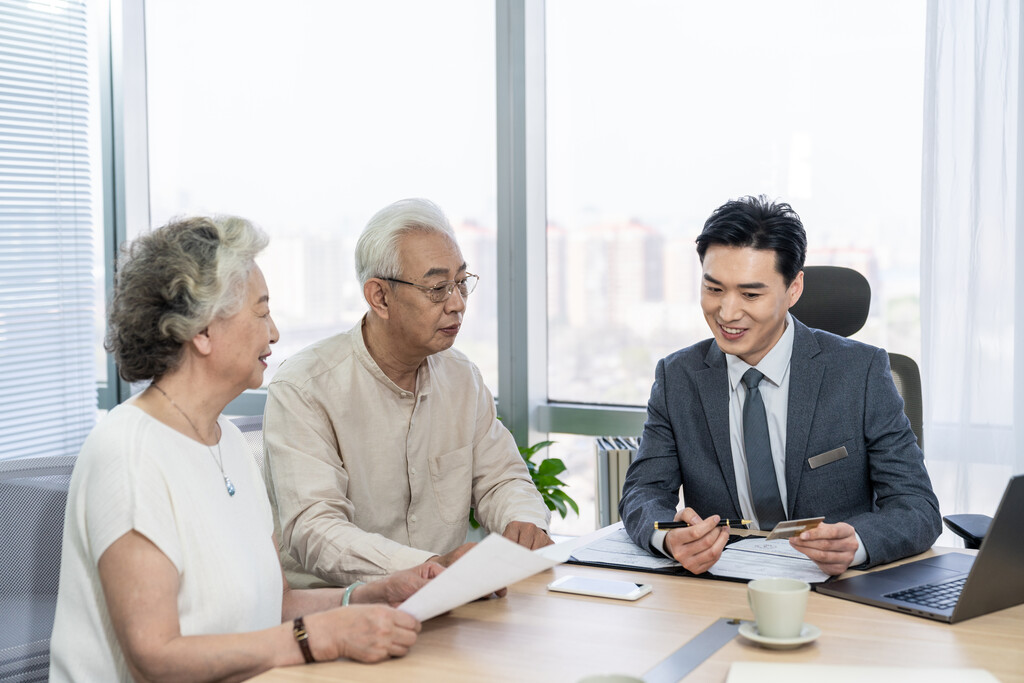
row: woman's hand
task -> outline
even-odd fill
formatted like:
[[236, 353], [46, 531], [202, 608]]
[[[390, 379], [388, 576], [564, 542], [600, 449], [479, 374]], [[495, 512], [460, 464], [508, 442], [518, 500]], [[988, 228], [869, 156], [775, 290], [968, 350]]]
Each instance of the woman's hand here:
[[318, 661], [329, 661], [342, 657], [366, 663], [378, 662], [388, 658], [404, 656], [415, 642], [421, 627], [420, 622], [410, 615], [395, 609], [381, 605], [345, 607], [308, 615], [304, 619], [308, 634], [308, 641], [314, 658]]

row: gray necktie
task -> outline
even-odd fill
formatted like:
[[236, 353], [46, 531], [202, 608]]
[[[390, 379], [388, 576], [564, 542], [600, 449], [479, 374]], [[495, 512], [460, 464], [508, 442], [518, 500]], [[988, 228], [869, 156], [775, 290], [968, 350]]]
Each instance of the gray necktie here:
[[777, 523], [786, 519], [785, 509], [782, 504], [772, 456], [765, 408], [758, 386], [764, 376], [754, 368], [749, 368], [743, 376], [742, 380], [747, 389], [747, 395], [743, 408], [743, 425], [744, 445], [752, 496], [760, 528], [764, 530], [772, 529]]

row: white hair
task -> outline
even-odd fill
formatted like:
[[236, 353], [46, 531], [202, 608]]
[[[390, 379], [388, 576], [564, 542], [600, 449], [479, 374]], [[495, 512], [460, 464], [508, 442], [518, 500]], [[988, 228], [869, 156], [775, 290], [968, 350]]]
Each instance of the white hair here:
[[437, 233], [445, 235], [455, 242], [455, 234], [442, 209], [429, 200], [420, 198], [398, 200], [377, 212], [369, 221], [358, 239], [355, 252], [356, 275], [363, 286], [370, 278], [399, 278], [401, 274], [401, 256], [399, 252], [399, 240], [411, 232]]

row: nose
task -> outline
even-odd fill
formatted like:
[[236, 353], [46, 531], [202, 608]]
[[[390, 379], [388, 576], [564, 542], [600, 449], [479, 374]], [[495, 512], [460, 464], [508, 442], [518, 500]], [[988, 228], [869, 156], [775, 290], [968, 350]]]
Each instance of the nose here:
[[445, 312], [461, 312], [465, 310], [467, 302], [467, 298], [462, 295], [458, 287], [455, 287], [449, 297], [444, 302], [445, 306], [444, 308]]
[[742, 315], [742, 299], [736, 293], [727, 293], [721, 297], [719, 314], [722, 322], [730, 322], [738, 320]]
[[272, 344], [276, 344], [279, 339], [279, 331], [272, 317], [268, 316], [270, 337], [269, 342]]

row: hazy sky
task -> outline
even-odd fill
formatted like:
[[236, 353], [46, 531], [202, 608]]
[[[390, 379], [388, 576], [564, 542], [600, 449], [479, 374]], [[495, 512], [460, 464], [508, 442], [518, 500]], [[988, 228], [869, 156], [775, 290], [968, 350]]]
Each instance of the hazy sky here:
[[[791, 201], [811, 228], [815, 221], [870, 237], [882, 217], [916, 218], [920, 160], [924, 1], [822, 1], [700, 3], [667, 1], [549, 0], [547, 13], [549, 218], [572, 225], [596, 214], [630, 216], [661, 226], [698, 223], [721, 201], [741, 194], [765, 192]], [[375, 210], [397, 198], [416, 195], [434, 197], [452, 216], [493, 220], [495, 208], [494, 3], [480, 0], [341, 2], [334, 0], [151, 0], [147, 3], [151, 151], [154, 210], [234, 211], [257, 219], [272, 231], [336, 231], [341, 224], [358, 229]], [[853, 198], [870, 198], [871, 206], [858, 214], [847, 208]], [[163, 196], [162, 188], [186, 188]]]

